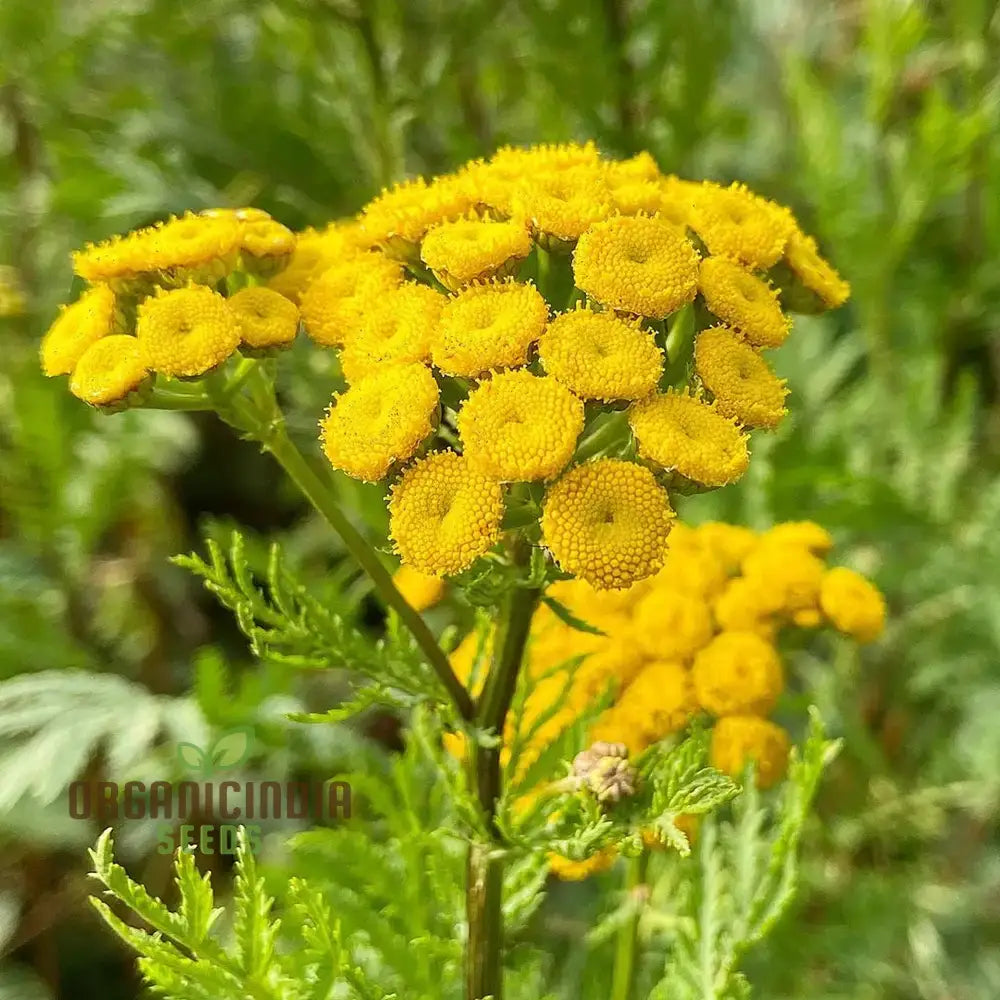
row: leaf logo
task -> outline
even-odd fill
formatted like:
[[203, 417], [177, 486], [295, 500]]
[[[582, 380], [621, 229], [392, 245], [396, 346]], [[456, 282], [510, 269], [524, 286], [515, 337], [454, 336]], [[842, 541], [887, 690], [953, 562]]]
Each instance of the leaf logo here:
[[250, 756], [252, 731], [251, 727], [238, 727], [222, 733], [210, 748], [204, 749], [192, 743], [182, 742], [177, 745], [177, 756], [182, 768], [198, 773], [204, 778], [211, 776], [215, 771], [236, 768]]

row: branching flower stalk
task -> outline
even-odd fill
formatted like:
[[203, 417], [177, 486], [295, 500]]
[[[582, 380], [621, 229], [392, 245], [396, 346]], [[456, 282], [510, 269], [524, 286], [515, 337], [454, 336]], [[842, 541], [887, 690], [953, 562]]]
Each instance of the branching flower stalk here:
[[[470, 774], [479, 816], [468, 825], [466, 1000], [503, 999], [503, 862], [531, 839], [508, 837], [509, 794], [554, 728], [613, 690], [616, 698], [591, 734], [638, 754], [687, 728], [699, 710], [716, 718], [711, 754], [718, 770], [739, 775], [747, 758], [760, 760], [762, 778], [779, 781], [789, 746], [783, 730], [766, 720], [782, 687], [781, 663], [770, 641], [786, 616], [803, 628], [828, 622], [863, 639], [877, 635], [885, 608], [866, 580], [824, 567], [816, 554], [829, 548], [808, 529], [788, 530], [778, 546], [738, 534], [693, 544], [674, 515], [675, 498], [735, 484], [748, 468], [750, 432], [780, 423], [788, 391], [765, 357], [790, 334], [789, 306], [815, 312], [841, 305], [850, 290], [787, 210], [734, 183], [729, 187], [664, 175], [648, 154], [612, 161], [588, 143], [503, 150], [447, 176], [405, 182], [373, 199], [357, 218], [295, 235], [259, 209], [217, 209], [168, 221], [76, 252], [73, 267], [90, 287], [57, 317], [41, 347], [46, 374], [69, 376], [72, 393], [106, 412], [141, 406], [187, 411], [210, 410], [272, 455], [335, 532], [415, 642], [440, 683], [436, 699], [456, 731], [448, 745]], [[615, 861], [614, 824], [598, 822], [601, 810], [631, 792], [657, 807], [651, 840], [683, 848], [681, 804], [702, 812], [736, 792], [718, 772], [701, 784], [716, 791], [686, 800], [653, 756], [637, 767], [619, 760], [623, 782], [574, 807], [593, 829], [584, 858], [551, 853], [552, 871], [576, 878]], [[305, 455], [290, 438], [274, 391], [274, 369], [303, 329], [315, 348], [334, 356], [344, 383], [320, 419], [317, 455]], [[318, 462], [320, 450], [336, 473], [386, 486], [390, 541], [409, 582], [404, 594], [373, 545], [354, 528]], [[466, 642], [447, 656], [420, 613], [447, 584], [492, 619], [485, 679], [474, 678]], [[642, 649], [631, 630], [645, 606], [673, 650]], [[622, 939], [618, 996], [630, 980], [635, 935]], [[507, 765], [525, 715], [536, 720], [517, 768]], [[524, 710], [514, 721], [510, 706], [526, 687]], [[693, 738], [692, 776], [706, 744]], [[758, 572], [780, 585], [762, 589], [751, 577]], [[520, 807], [528, 810], [535, 791], [521, 789]]]

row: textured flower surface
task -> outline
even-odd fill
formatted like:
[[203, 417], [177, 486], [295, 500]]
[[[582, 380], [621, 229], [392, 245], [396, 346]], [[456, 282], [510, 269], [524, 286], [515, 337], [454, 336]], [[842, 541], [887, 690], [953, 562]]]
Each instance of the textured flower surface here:
[[721, 486], [738, 480], [748, 468], [749, 460], [746, 436], [732, 420], [720, 414], [716, 408], [690, 395], [670, 391], [636, 403], [629, 411], [630, 424], [637, 440], [640, 454], [667, 469], [675, 470], [691, 481], [708, 486]]
[[446, 451], [432, 454], [412, 465], [392, 487], [389, 505], [391, 538], [404, 563], [422, 572], [437, 575], [455, 574], [467, 568], [494, 545], [498, 538], [503, 509], [503, 494], [500, 484], [470, 469], [466, 460], [455, 452]]
[[94, 406], [106, 406], [120, 402], [141, 386], [148, 374], [136, 338], [126, 335], [111, 335], [96, 341], [87, 348], [75, 366], [70, 383], [70, 390], [76, 397]]
[[773, 644], [754, 632], [721, 632], [697, 654], [692, 669], [695, 690], [699, 705], [716, 716], [739, 714], [767, 714], [773, 707], [783, 688], [783, 672], [780, 658]]
[[516, 265], [530, 254], [532, 243], [524, 223], [515, 220], [501, 221], [465, 219], [454, 222], [442, 223], [428, 232], [421, 244], [421, 258], [443, 284], [453, 291], [475, 280], [485, 280]]
[[654, 391], [663, 371], [663, 356], [652, 332], [635, 323], [620, 319], [613, 312], [599, 312], [586, 308], [578, 308], [558, 316], [549, 323], [538, 344], [538, 354], [544, 369], [582, 398], [606, 401], [641, 399]]
[[861, 642], [869, 642], [879, 637], [884, 629], [886, 613], [885, 601], [878, 589], [869, 581], [858, 573], [845, 567], [835, 567], [823, 575], [820, 592], [820, 603], [823, 613], [837, 629]]
[[238, 348], [243, 335], [241, 323], [222, 296], [204, 285], [193, 286], [160, 293], [147, 299], [139, 306], [136, 333], [143, 361], [148, 369], [169, 376], [192, 377], [202, 375], [224, 362]]
[[825, 308], [832, 309], [840, 306], [849, 298], [850, 286], [826, 260], [820, 256], [815, 240], [805, 235], [796, 227], [791, 233], [785, 253], [785, 259], [791, 270], [808, 290], [818, 296]]
[[636, 315], [662, 319], [693, 299], [698, 288], [699, 256], [682, 229], [658, 218], [617, 216], [593, 225], [581, 238], [574, 254], [573, 267], [577, 285], [602, 305]]
[[790, 322], [781, 310], [778, 293], [767, 284], [739, 265], [724, 258], [708, 257], [702, 263], [699, 282], [699, 289], [709, 311], [729, 326], [737, 331], [754, 347], [779, 347], [788, 336]]
[[655, 573], [662, 565], [673, 514], [667, 493], [656, 481], [652, 473], [642, 466], [619, 460], [603, 459], [576, 467], [550, 487], [546, 496], [541, 524], [543, 540], [560, 566], [602, 589], [622, 588]]
[[100, 284], [89, 289], [73, 304], [63, 307], [43, 339], [41, 347], [41, 363], [46, 375], [53, 376], [71, 373], [85, 351], [94, 343], [112, 332], [115, 315], [116, 303], [115, 295], [107, 285]]
[[550, 479], [559, 473], [569, 462], [584, 424], [584, 408], [582, 402], [554, 378], [536, 376], [524, 370], [500, 373], [482, 383], [470, 393], [458, 416], [458, 429], [461, 436], [465, 456], [471, 468], [497, 481], [530, 481]]
[[324, 453], [334, 467], [364, 481], [373, 482], [383, 479], [394, 464], [410, 458], [433, 431], [439, 405], [438, 386], [429, 370], [418, 363], [386, 368], [356, 382], [342, 394], [335, 396], [330, 408], [321, 423], [321, 436]]
[[299, 314], [295, 304], [274, 290], [260, 286], [250, 286], [239, 291], [228, 299], [228, 305], [238, 321], [241, 332], [242, 342], [250, 348], [261, 349], [289, 345], [294, 339], [298, 330]]
[[789, 750], [789, 739], [784, 729], [767, 719], [751, 715], [734, 715], [719, 719], [713, 728], [710, 755], [710, 759], [713, 766], [737, 779], [741, 778], [748, 763], [754, 761], [756, 781], [760, 788], [769, 788], [782, 779], [787, 769]]

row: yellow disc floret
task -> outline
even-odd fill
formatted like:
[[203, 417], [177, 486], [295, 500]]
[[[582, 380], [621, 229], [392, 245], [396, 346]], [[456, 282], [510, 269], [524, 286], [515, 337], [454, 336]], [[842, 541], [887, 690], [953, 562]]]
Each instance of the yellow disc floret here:
[[862, 575], [845, 567], [836, 567], [828, 571], [823, 577], [820, 595], [820, 604], [823, 612], [835, 628], [861, 642], [870, 642], [879, 637], [884, 629], [886, 610], [884, 598], [878, 589]]
[[191, 377], [202, 375], [225, 361], [240, 345], [242, 334], [240, 323], [223, 297], [206, 286], [193, 285], [167, 292], [157, 288], [157, 294], [146, 299], [138, 307], [136, 331], [144, 365], [149, 369], [168, 376]]
[[462, 571], [487, 552], [498, 539], [503, 510], [502, 488], [499, 484], [470, 469], [466, 460], [454, 452], [447, 451], [432, 454], [412, 465], [392, 488], [389, 505], [391, 538], [404, 563], [423, 572], [438, 575], [451, 575]]
[[358, 329], [367, 310], [387, 292], [402, 282], [402, 266], [380, 254], [365, 253], [358, 256], [347, 258], [327, 269], [313, 281], [301, 296], [301, 314], [306, 331], [316, 342], [326, 346], [340, 346]]
[[584, 407], [582, 402], [554, 378], [534, 376], [525, 369], [500, 373], [482, 383], [471, 392], [460, 411], [457, 424], [467, 461], [472, 469], [498, 481], [533, 481], [550, 479], [563, 470], [572, 456], [577, 439], [584, 427]]
[[760, 538], [761, 544], [776, 544], [801, 546], [818, 555], [825, 555], [833, 548], [833, 539], [829, 532], [819, 524], [809, 521], [791, 521], [775, 525], [763, 533]]
[[714, 631], [710, 608], [701, 597], [681, 590], [683, 583], [679, 582], [677, 589], [656, 587], [640, 601], [635, 612], [636, 636], [640, 646], [647, 655], [683, 662], [689, 662], [698, 651], [710, 641]]
[[685, 727], [697, 711], [698, 706], [695, 697], [690, 673], [679, 662], [655, 661], [643, 667], [618, 698], [613, 710], [617, 717], [634, 735], [626, 741], [630, 750], [639, 750]]
[[773, 707], [783, 687], [783, 673], [780, 659], [774, 646], [758, 634], [747, 631], [723, 631], [698, 653], [693, 664], [692, 673], [698, 703], [705, 709], [715, 715], [749, 714], [766, 715]]
[[70, 391], [78, 398], [94, 406], [108, 406], [120, 402], [140, 387], [147, 378], [148, 374], [140, 355], [139, 345], [135, 337], [124, 335], [111, 335], [94, 342], [85, 350], [75, 366], [70, 382]]
[[734, 715], [719, 719], [712, 730], [710, 757], [711, 765], [737, 779], [742, 777], [747, 765], [751, 760], [755, 762], [755, 780], [759, 788], [767, 789], [782, 779], [787, 769], [789, 750], [789, 739], [784, 729], [768, 720], [752, 715]]
[[493, 221], [474, 219], [465, 219], [438, 225], [428, 232], [421, 245], [421, 258], [445, 286], [454, 291], [475, 280], [485, 280], [497, 275], [510, 274], [520, 261], [527, 257], [531, 249], [531, 241], [526, 228], [520, 221]]
[[384, 478], [392, 466], [411, 457], [420, 445], [432, 432], [437, 421], [439, 397], [437, 383], [428, 369], [418, 364], [386, 367], [355, 383], [342, 394], [336, 395], [320, 426], [324, 452], [333, 466], [362, 481], [374, 482]]
[[846, 301], [850, 293], [850, 286], [826, 260], [819, 254], [815, 240], [795, 229], [790, 236], [785, 253], [785, 259], [789, 267], [803, 285], [817, 296], [828, 309], [837, 308]]
[[111, 289], [105, 285], [98, 285], [84, 293], [74, 304], [62, 307], [58, 316], [43, 339], [41, 347], [41, 360], [43, 369], [47, 377], [71, 373], [84, 352], [94, 343], [112, 332], [115, 317], [116, 299]]
[[547, 302], [533, 285], [517, 283], [509, 280], [470, 285], [449, 301], [442, 313], [432, 347], [432, 361], [442, 371], [452, 376], [479, 377], [491, 370], [519, 366], [525, 363], [531, 346], [544, 330], [548, 314]]
[[349, 337], [341, 356], [341, 365], [346, 377], [353, 381], [385, 365], [429, 361], [432, 339], [447, 297], [424, 285], [407, 282], [398, 287], [373, 296], [370, 305], [364, 309], [356, 332]]
[[366, 251], [357, 237], [357, 224], [333, 224], [320, 233], [310, 228], [297, 235], [294, 250], [286, 266], [268, 281], [267, 286], [298, 303], [303, 293], [318, 276], [331, 267], [347, 259], [360, 256]]
[[714, 315], [741, 334], [755, 347], [776, 347], [784, 343], [790, 328], [790, 322], [781, 310], [778, 293], [768, 285], [738, 264], [720, 257], [710, 257], [702, 261], [699, 283], [699, 287], [707, 308]]
[[714, 399], [718, 412], [749, 427], [776, 427], [786, 412], [784, 401], [788, 391], [784, 380], [778, 378], [758, 352], [741, 340], [728, 327], [716, 326], [701, 332], [696, 338], [694, 351], [695, 371]]
[[620, 319], [612, 312], [597, 312], [587, 308], [578, 308], [553, 319], [537, 343], [539, 356], [544, 369], [582, 398], [608, 401], [641, 399], [655, 390], [663, 368], [663, 357], [652, 332], [641, 328], [638, 324]]
[[754, 194], [743, 184], [735, 183], [727, 188], [711, 182], [705, 182], [696, 190], [690, 223], [712, 255], [730, 258], [752, 269], [766, 270], [779, 260], [795, 227], [794, 219], [787, 209]]
[[543, 541], [563, 569], [586, 580], [596, 589], [622, 589], [656, 572], [663, 563], [673, 514], [667, 494], [647, 468], [618, 459], [601, 459], [573, 468], [548, 490], [541, 521]]
[[574, 254], [573, 269], [577, 286], [606, 307], [642, 316], [662, 319], [694, 299], [698, 285], [699, 257], [681, 228], [659, 218], [618, 216], [595, 224], [581, 237]]
[[515, 216], [526, 219], [537, 239], [548, 249], [564, 249], [572, 245], [591, 225], [609, 214], [612, 204], [611, 192], [601, 170], [595, 166], [582, 165], [523, 177], [517, 186], [512, 201], [512, 209]]
[[243, 344], [255, 349], [263, 349], [288, 345], [294, 340], [298, 329], [298, 309], [292, 301], [272, 289], [260, 286], [251, 286], [240, 290], [227, 300], [228, 305], [238, 321], [241, 331]]
[[712, 487], [722, 486], [739, 480], [750, 463], [746, 436], [734, 421], [720, 414], [715, 407], [687, 394], [670, 391], [633, 404], [629, 412], [630, 425], [637, 441], [640, 455], [696, 483]]

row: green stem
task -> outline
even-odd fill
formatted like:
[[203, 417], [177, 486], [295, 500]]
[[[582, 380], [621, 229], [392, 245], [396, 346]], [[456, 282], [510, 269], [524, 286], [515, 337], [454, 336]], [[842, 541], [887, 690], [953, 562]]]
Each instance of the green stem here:
[[[635, 977], [638, 946], [638, 928], [640, 915], [637, 907], [635, 913], [618, 929], [610, 1000], [631, 1000]], [[624, 890], [630, 897], [640, 892], [646, 880], [649, 854], [644, 850], [638, 857], [629, 859], [626, 869]]]
[[574, 455], [574, 461], [583, 462], [616, 444], [624, 444], [628, 435], [628, 412], [622, 411], [607, 415], [602, 421], [578, 446]]
[[142, 406], [147, 409], [153, 409], [183, 411], [207, 411], [215, 409], [213, 402], [208, 396], [198, 393], [185, 393], [173, 392], [159, 388], [154, 388], [149, 395], [142, 400]]
[[[467, 871], [467, 914], [468, 926], [466, 1000], [479, 1000], [484, 997], [502, 1000], [503, 919], [502, 914], [503, 862], [501, 838], [496, 826], [496, 807], [502, 792], [500, 744], [491, 747], [477, 746], [473, 752], [473, 771], [478, 801], [485, 816], [492, 841], [470, 843]], [[483, 692], [477, 704], [476, 721], [479, 727], [502, 736], [523, 660], [532, 618], [541, 596], [541, 590], [533, 587], [517, 587], [510, 593], [495, 641], [493, 663]], [[522, 544], [514, 556], [518, 565], [527, 565], [531, 547]]]

